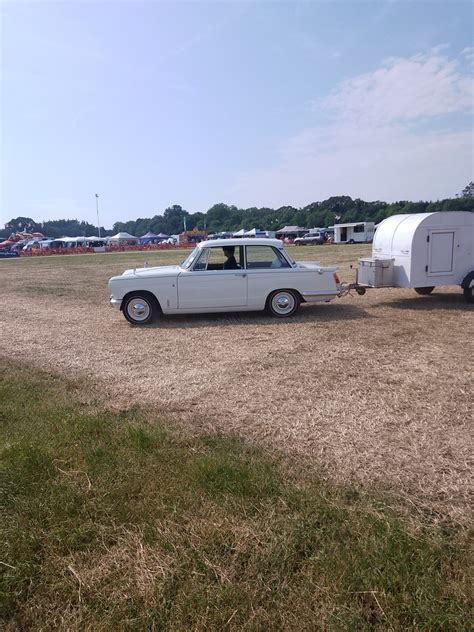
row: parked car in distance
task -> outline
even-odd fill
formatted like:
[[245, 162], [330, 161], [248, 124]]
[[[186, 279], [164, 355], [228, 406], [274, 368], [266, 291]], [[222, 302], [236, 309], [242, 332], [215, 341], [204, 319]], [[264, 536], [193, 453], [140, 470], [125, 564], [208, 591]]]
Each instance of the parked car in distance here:
[[14, 258], [19, 257], [19, 253], [15, 250], [0, 250], [0, 258]]
[[264, 238], [241, 238], [237, 239], [202, 241], [180, 265], [151, 267], [126, 270], [122, 275], [113, 277], [109, 280], [110, 304], [119, 308], [130, 323], [137, 325], [148, 323], [161, 314], [176, 314], [253, 311], [267, 310], [272, 316], [281, 318], [292, 316], [303, 302], [329, 302], [339, 294], [339, 281], [334, 267], [323, 267], [317, 262], [295, 262], [285, 250], [280, 240]]
[[324, 234], [317, 232], [315, 233], [308, 233], [302, 237], [297, 238], [293, 241], [295, 245], [319, 245], [325, 242]]

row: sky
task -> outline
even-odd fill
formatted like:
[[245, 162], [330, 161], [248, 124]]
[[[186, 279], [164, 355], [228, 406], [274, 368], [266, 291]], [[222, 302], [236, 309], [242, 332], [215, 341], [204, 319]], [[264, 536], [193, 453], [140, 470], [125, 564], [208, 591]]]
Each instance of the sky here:
[[205, 211], [218, 201], [244, 207], [292, 205], [298, 207], [338, 194], [369, 200], [434, 200], [455, 196], [473, 178], [473, 72], [474, 68], [473, 3], [456, 0], [403, 0], [283, 2], [162, 2], [66, 0], [53, 2], [1, 1], [1, 87], [0, 224], [20, 215], [39, 221], [72, 217], [96, 223], [96, 197], [99, 193], [100, 224], [111, 227], [114, 222], [162, 214], [165, 208], [177, 203], [190, 212]]

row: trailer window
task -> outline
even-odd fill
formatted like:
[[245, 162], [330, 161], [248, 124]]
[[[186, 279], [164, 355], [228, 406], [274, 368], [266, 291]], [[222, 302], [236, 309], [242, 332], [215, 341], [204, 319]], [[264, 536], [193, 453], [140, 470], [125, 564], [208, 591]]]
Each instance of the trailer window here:
[[365, 230], [364, 225], [358, 225], [354, 227], [354, 232], [357, 233], [363, 233]]

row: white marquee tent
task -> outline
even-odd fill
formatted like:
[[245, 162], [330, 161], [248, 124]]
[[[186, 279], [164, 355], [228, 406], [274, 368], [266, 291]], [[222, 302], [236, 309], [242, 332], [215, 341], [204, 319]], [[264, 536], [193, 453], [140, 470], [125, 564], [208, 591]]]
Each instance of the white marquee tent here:
[[126, 232], [120, 232], [115, 235], [107, 239], [110, 243], [119, 245], [126, 244], [135, 244], [139, 241], [138, 238]]

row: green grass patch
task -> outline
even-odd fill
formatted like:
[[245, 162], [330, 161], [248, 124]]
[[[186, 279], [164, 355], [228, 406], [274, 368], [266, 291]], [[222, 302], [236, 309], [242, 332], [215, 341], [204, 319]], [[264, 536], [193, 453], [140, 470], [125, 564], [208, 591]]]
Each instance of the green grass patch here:
[[383, 499], [362, 497], [356, 490], [291, 476], [278, 458], [233, 439], [215, 437], [187, 438], [177, 434], [153, 411], [136, 407], [112, 413], [101, 400], [88, 396], [86, 386], [16, 365], [0, 368], [0, 486], [1, 500], [0, 611], [3, 623], [11, 629], [178, 630], [469, 630], [468, 539], [464, 529], [447, 524], [432, 527], [402, 520], [384, 505]]
[[274, 472], [271, 467], [254, 461], [249, 463], [242, 462], [242, 459], [229, 458], [227, 454], [219, 454], [201, 458], [196, 465], [196, 479], [207, 493], [212, 496], [224, 494], [232, 494], [241, 496], [262, 498], [276, 493], [278, 486]]

